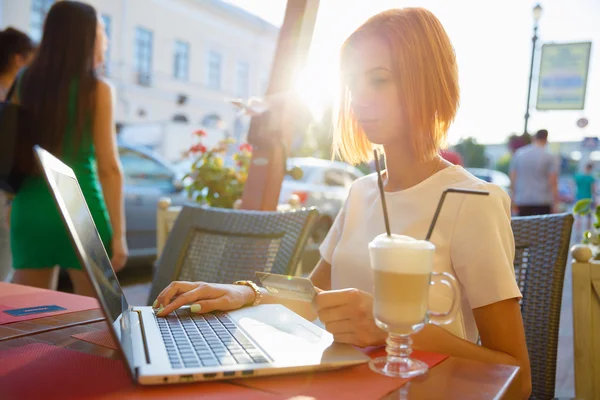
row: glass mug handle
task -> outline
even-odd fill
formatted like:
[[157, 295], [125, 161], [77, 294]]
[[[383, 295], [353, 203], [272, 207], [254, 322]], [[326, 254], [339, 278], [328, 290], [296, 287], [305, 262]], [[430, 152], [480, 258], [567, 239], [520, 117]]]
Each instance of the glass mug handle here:
[[441, 312], [428, 311], [428, 322], [437, 325], [446, 325], [452, 322], [459, 306], [460, 293], [456, 279], [450, 274], [446, 272], [440, 273], [433, 272], [431, 278], [431, 286], [438, 284], [442, 284], [448, 287], [452, 290], [452, 302], [449, 311], [445, 312]]

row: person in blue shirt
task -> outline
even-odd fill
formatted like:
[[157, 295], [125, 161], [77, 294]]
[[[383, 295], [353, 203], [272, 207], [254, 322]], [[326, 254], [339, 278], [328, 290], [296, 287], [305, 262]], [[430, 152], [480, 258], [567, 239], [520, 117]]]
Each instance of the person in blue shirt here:
[[576, 200], [578, 201], [584, 199], [591, 198], [594, 203], [595, 182], [595, 178], [592, 174], [593, 167], [593, 163], [588, 163], [585, 167], [584, 173], [578, 174], [575, 175], [576, 191]]
[[[587, 199], [592, 199], [592, 209], [595, 208], [596, 203], [595, 194], [596, 190], [595, 179], [592, 173], [593, 167], [593, 163], [589, 163], [585, 165], [584, 173], [576, 174], [574, 178], [576, 185], [576, 201]], [[586, 216], [586, 222], [587, 228], [585, 229], [590, 229], [592, 213]]]

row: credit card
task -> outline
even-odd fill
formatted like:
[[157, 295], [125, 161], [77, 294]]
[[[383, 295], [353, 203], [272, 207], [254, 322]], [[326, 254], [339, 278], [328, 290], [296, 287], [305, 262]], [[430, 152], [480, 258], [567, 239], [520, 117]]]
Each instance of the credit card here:
[[256, 275], [261, 282], [261, 286], [265, 288], [271, 295], [284, 298], [308, 302], [312, 302], [316, 296], [317, 292], [311, 280], [307, 278], [259, 272], [255, 272]]

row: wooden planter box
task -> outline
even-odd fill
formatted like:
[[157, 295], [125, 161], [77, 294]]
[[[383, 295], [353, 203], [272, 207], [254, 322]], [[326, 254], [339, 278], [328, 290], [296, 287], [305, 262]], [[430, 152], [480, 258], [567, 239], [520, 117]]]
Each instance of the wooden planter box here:
[[583, 245], [577, 245], [572, 248], [573, 262], [572, 266], [573, 300], [573, 330], [574, 348], [575, 390], [577, 398], [592, 400], [600, 400], [600, 261], [592, 259], [592, 249]]

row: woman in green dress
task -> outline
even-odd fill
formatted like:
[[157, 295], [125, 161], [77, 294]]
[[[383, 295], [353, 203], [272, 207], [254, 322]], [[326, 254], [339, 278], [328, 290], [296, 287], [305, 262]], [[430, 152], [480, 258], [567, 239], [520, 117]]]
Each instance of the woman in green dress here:
[[[102, 23], [94, 7], [75, 1], [60, 1], [52, 6], [45, 21], [43, 38], [36, 57], [17, 82], [17, 95], [14, 100], [25, 107], [31, 118], [35, 142], [59, 158], [74, 170], [95, 223], [115, 270], [123, 268], [127, 259], [123, 195], [123, 177], [117, 149], [113, 115], [113, 100], [112, 89], [108, 83], [98, 77], [96, 71], [103, 64], [107, 41]], [[11, 247], [13, 255], [14, 283], [56, 289], [58, 267], [67, 269], [76, 293], [86, 295], [94, 293], [85, 276], [45, 181], [41, 175], [35, 175], [26, 179], [13, 201], [11, 220]]]

